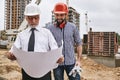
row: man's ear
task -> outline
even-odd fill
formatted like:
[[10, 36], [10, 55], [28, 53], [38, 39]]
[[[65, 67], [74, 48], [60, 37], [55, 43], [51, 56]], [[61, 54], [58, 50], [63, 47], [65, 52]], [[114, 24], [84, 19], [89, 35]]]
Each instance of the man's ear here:
[[25, 17], [25, 18], [28, 22], [28, 17], [26, 16]]

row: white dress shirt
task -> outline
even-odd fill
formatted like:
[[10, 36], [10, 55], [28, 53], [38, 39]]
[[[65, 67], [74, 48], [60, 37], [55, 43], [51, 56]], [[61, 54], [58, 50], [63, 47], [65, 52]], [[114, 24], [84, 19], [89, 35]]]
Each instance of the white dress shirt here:
[[[34, 31], [35, 35], [35, 41], [34, 52], [45, 52], [49, 51], [53, 49], [57, 49], [58, 47], [56, 42], [52, 34], [49, 30], [45, 28], [42, 28], [39, 26], [34, 27], [37, 29]], [[28, 51], [28, 44], [30, 36], [32, 32], [31, 30], [30, 32], [31, 28], [32, 27], [29, 27], [25, 30], [24, 30], [18, 34], [16, 40], [14, 44], [16, 47], [25, 51]], [[12, 51], [12, 47], [11, 50], [9, 51]]]

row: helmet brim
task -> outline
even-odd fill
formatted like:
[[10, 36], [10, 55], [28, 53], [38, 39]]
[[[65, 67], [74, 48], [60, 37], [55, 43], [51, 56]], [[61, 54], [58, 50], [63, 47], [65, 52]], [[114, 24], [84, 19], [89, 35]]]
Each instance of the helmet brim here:
[[65, 14], [67, 12], [58, 11], [56, 12], [53, 13], [55, 14]]
[[30, 14], [26, 13], [23, 15], [27, 16], [31, 16], [40, 15], [40, 13], [36, 13], [32, 14], [28, 13]]

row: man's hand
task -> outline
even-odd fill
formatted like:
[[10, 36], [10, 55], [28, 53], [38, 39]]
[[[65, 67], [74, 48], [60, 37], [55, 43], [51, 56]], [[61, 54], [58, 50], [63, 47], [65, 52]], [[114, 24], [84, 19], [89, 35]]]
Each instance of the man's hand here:
[[16, 57], [12, 54], [14, 53], [8, 52], [7, 51], [6, 55], [8, 59], [12, 60], [16, 60]]
[[81, 62], [77, 60], [75, 64], [75, 66], [80, 66], [81, 68]]
[[62, 64], [60, 63], [64, 62], [64, 57], [62, 56], [58, 59], [57, 63]]
[[70, 72], [69, 71], [69, 76], [71, 76], [75, 77], [77, 73], [78, 74], [81, 75], [82, 69], [80, 66], [76, 66], [76, 64]]

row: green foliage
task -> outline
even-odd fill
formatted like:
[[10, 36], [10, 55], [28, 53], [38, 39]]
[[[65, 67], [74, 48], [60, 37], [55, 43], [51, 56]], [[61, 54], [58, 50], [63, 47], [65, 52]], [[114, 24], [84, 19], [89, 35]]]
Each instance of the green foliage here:
[[117, 32], [116, 36], [117, 34], [118, 41], [118, 45], [120, 45], [120, 36]]

